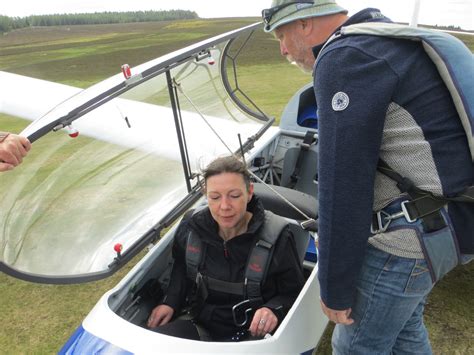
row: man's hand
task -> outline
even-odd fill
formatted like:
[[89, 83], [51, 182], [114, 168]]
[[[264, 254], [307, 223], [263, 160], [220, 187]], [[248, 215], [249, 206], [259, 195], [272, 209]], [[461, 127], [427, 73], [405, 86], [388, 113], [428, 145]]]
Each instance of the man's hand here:
[[4, 132], [0, 132], [0, 172], [5, 171], [11, 170], [20, 164], [31, 148], [31, 144], [26, 137], [22, 137], [17, 135]]
[[149, 328], [155, 328], [155, 327], [167, 324], [171, 319], [174, 313], [174, 309], [171, 307], [167, 305], [162, 304], [154, 308], [148, 320], [147, 324]]
[[256, 311], [253, 317], [249, 330], [252, 336], [257, 337], [263, 337], [265, 334], [270, 333], [277, 327], [278, 323], [278, 319], [274, 313], [270, 309], [266, 307], [262, 307]]
[[337, 324], [349, 325], [353, 323], [354, 321], [350, 316], [352, 310], [351, 308], [344, 310], [334, 310], [327, 307], [322, 300], [320, 300], [321, 306], [322, 309], [324, 313], [329, 319], [331, 321]]

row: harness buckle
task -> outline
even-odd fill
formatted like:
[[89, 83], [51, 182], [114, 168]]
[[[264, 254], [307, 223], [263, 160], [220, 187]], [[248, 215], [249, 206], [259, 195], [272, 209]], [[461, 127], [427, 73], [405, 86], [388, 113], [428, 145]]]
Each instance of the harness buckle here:
[[[390, 214], [383, 210], [378, 211], [375, 213], [376, 221], [373, 221], [371, 225], [370, 230], [372, 234], [376, 234], [385, 232], [391, 224], [392, 220], [397, 219], [403, 216], [407, 222], [410, 223], [416, 222], [418, 218], [412, 218], [410, 215], [406, 205], [410, 200], [406, 200], [400, 203], [401, 211], [393, 214]], [[374, 228], [374, 223], [376, 225]]]
[[407, 200], [402, 202], [401, 201], [401, 206], [403, 214], [403, 217], [408, 221], [406, 222], [412, 223], [416, 221], [417, 221], [418, 218], [411, 218], [407, 209], [406, 204], [411, 201]]
[[[237, 327], [241, 327], [245, 325], [248, 321], [248, 313], [252, 311], [253, 310], [250, 299], [248, 299], [235, 304], [232, 308], [232, 312], [234, 323]], [[243, 312], [244, 316], [244, 320], [243, 322], [239, 322], [236, 314], [238, 311], [239, 313]]]
[[372, 221], [372, 223], [370, 227], [370, 230], [372, 234], [376, 234], [385, 232], [389, 226], [392, 220], [387, 212], [380, 210], [375, 213], [376, 219], [376, 225], [374, 228], [374, 221]]
[[310, 219], [300, 222], [300, 226], [305, 230], [316, 232], [318, 231], [318, 222], [315, 220], [311, 218]]
[[205, 276], [201, 274], [202, 273], [198, 271], [196, 275], [195, 282], [195, 283], [198, 287], [202, 285], [206, 285], [206, 281], [207, 281]]

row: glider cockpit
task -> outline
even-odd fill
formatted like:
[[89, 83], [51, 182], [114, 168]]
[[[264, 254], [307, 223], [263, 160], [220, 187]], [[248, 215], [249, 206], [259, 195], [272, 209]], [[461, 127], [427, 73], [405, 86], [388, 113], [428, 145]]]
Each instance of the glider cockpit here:
[[[252, 33], [261, 26], [257, 23], [201, 42], [135, 67], [123, 66], [123, 72], [83, 90], [0, 72], [1, 81], [10, 85], [3, 98], [3, 112], [32, 118], [31, 108], [36, 106], [43, 114], [22, 132], [35, 144], [26, 165], [2, 177], [3, 196], [0, 202], [1, 248], [0, 270], [13, 276], [30, 281], [56, 284], [86, 282], [110, 276], [136, 255], [149, 246], [148, 252], [118, 285], [104, 295], [62, 351], [69, 352], [73, 349], [85, 352], [108, 348], [140, 353], [163, 347], [178, 352], [223, 353], [299, 353], [314, 349], [328, 321], [314, 303], [319, 294], [314, 236], [299, 222], [314, 221], [317, 216], [317, 135], [315, 109], [310, 86], [306, 86], [292, 98], [283, 115], [279, 127], [273, 126], [273, 119], [267, 116], [251, 98], [245, 87], [257, 79], [243, 75], [239, 65], [252, 57]], [[188, 208], [203, 204], [199, 171], [216, 156], [231, 153], [244, 157], [256, 180], [275, 186], [270, 190], [264, 186], [258, 188], [266, 208], [288, 217], [297, 237], [308, 280], [294, 305], [274, 335], [261, 341], [225, 344], [189, 341], [153, 333], [142, 327], [160, 288], [166, 287], [171, 256], [171, 244], [176, 223]], [[21, 99], [29, 88], [34, 89], [33, 97], [43, 88], [64, 102], [46, 111], [44, 102], [32, 100], [27, 113]], [[52, 102], [54, 98], [44, 95], [44, 101]], [[89, 343], [89, 348], [75, 347]]]

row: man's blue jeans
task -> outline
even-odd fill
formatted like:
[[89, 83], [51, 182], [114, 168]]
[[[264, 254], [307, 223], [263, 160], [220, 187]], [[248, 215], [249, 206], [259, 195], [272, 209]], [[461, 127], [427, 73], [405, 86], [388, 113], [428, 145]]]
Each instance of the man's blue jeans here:
[[351, 315], [355, 322], [349, 326], [337, 324], [332, 337], [333, 353], [338, 355], [355, 354], [365, 355], [376, 354], [432, 354], [427, 331], [423, 322], [423, 312], [426, 298], [433, 286], [430, 274], [425, 260], [402, 258], [379, 250], [369, 245], [357, 285], [355, 304]]

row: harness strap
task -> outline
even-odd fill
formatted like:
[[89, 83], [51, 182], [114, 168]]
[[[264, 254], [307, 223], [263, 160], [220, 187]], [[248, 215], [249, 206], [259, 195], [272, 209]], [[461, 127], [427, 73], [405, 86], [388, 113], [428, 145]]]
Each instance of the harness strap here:
[[265, 211], [265, 218], [263, 227], [259, 233], [259, 238], [252, 250], [248, 260], [245, 275], [247, 296], [250, 300], [255, 299], [261, 299], [261, 285], [266, 278], [273, 253], [274, 248], [273, 247], [282, 231], [289, 223], [283, 218], [274, 214], [269, 211]]
[[198, 270], [202, 259], [203, 251], [205, 247], [198, 236], [194, 232], [190, 230], [188, 234], [185, 253], [185, 257], [187, 269], [187, 274], [190, 279], [197, 281], [198, 275]]
[[203, 280], [205, 283], [208, 289], [220, 292], [225, 293], [244, 296], [245, 294], [245, 284], [242, 282], [239, 283], [229, 282], [213, 278], [205, 276], [203, 276]]
[[[397, 182], [397, 187], [403, 192], [407, 192], [411, 199], [402, 203], [402, 210], [405, 214], [405, 218], [410, 222], [422, 218], [424, 228], [428, 232], [438, 230], [444, 227], [446, 224], [439, 211], [450, 202], [461, 202], [474, 203], [474, 186], [467, 187], [463, 192], [454, 197], [436, 196], [430, 192], [417, 188], [410, 179], [402, 176], [397, 172], [390, 168], [388, 164], [379, 158], [378, 167], [379, 171], [393, 180]], [[380, 214], [376, 213], [374, 216], [374, 220], [380, 221]]]
[[290, 188], [294, 188], [300, 177], [300, 173], [304, 157], [309, 150], [313, 142], [314, 138], [314, 132], [310, 131], [307, 131], [303, 140], [300, 146], [300, 150], [298, 156], [292, 175], [290, 176], [290, 180], [286, 187]]
[[[406, 192], [415, 200], [420, 200], [423, 198], [429, 199], [433, 202], [424, 202], [427, 204], [443, 206], [449, 202], [459, 202], [474, 203], [474, 185], [467, 187], [461, 192], [455, 196], [451, 197], [441, 196], [434, 196], [431, 192], [417, 188], [410, 179], [402, 176], [391, 168], [386, 162], [379, 158], [377, 169], [382, 173], [397, 182], [397, 186], [402, 192]], [[427, 210], [420, 206], [420, 211]], [[440, 209], [435, 207], [433, 210]]]
[[[391, 214], [387, 211], [392, 209], [390, 205], [376, 212], [373, 215], [371, 227], [371, 234], [385, 233], [392, 225], [392, 221], [404, 220], [407, 225], [411, 224], [419, 220], [410, 216], [405, 206], [410, 200], [406, 200], [398, 203], [401, 210]], [[441, 209], [424, 217], [420, 217], [423, 227], [426, 232], [435, 231], [440, 229], [446, 226], [446, 223], [441, 214]], [[400, 222], [398, 222], [396, 226], [401, 226]]]

